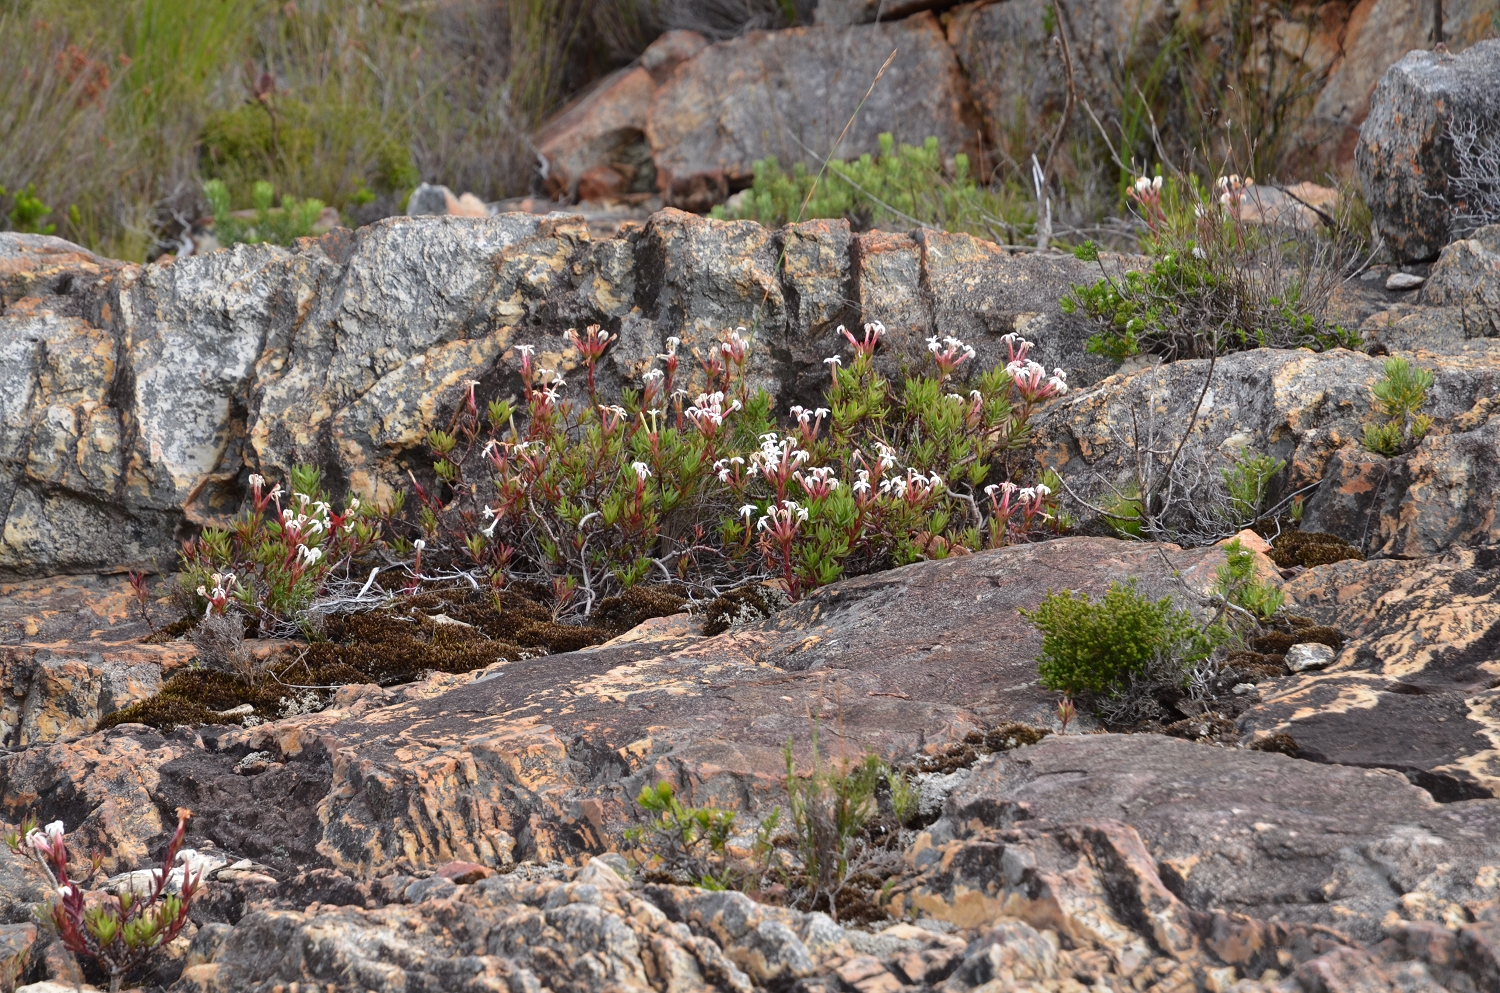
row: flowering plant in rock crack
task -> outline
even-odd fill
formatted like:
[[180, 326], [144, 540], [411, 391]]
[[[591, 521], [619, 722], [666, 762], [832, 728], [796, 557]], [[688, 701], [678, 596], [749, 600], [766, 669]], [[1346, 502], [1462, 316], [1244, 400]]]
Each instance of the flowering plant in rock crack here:
[[48, 902], [36, 912], [51, 927], [67, 951], [95, 962], [110, 976], [110, 993], [117, 993], [125, 974], [145, 964], [158, 949], [175, 939], [188, 921], [189, 906], [202, 880], [189, 865], [180, 874], [172, 871], [192, 812], [179, 807], [177, 827], [166, 848], [160, 868], [152, 870], [145, 888], [124, 887], [116, 896], [85, 891], [82, 884], [96, 873], [101, 862], [97, 856], [90, 860], [87, 874], [76, 880], [69, 873], [70, 860], [63, 822], [54, 821], [39, 829], [35, 818], [28, 818], [17, 831], [8, 833], [3, 840], [13, 854], [23, 858], [45, 876], [49, 889]]
[[263, 632], [271, 633], [295, 621], [299, 611], [317, 596], [329, 576], [375, 544], [381, 533], [382, 513], [353, 496], [340, 512], [335, 510], [321, 484], [319, 471], [299, 466], [290, 472], [286, 490], [280, 483], [270, 487], [258, 473], [250, 477], [250, 505], [225, 528], [205, 528], [197, 539], [185, 544], [181, 552], [179, 582], [200, 615], [242, 610], [257, 622]]
[[1024, 511], [1011, 499], [995, 525], [995, 504], [978, 493], [1002, 454], [1022, 443], [1031, 411], [1067, 389], [1061, 369], [1049, 374], [1026, 356], [1031, 345], [1011, 335], [1009, 365], [957, 381], [975, 352], [956, 337], [936, 338], [928, 354], [937, 372], [908, 377], [900, 394], [875, 370], [874, 356], [885, 329], [871, 323], [861, 339], [841, 328], [854, 357], [833, 356], [826, 407], [791, 407], [785, 427], [772, 420], [770, 396], [748, 387], [744, 371], [754, 344], [743, 329], [727, 330], [706, 354], [692, 354], [704, 385], [693, 393], [681, 388], [681, 343], [673, 337], [637, 389], [626, 389], [619, 404], [604, 403], [597, 391], [594, 370], [614, 341], [599, 327], [569, 333], [582, 359], [586, 400], [564, 394], [568, 383], [557, 370], [538, 368], [530, 346], [518, 348], [524, 394], [517, 403], [494, 400], [481, 415], [472, 384], [450, 431], [429, 435], [438, 487], [417, 489], [418, 562], [440, 548], [448, 563], [497, 586], [515, 577], [551, 583], [559, 601], [587, 616], [599, 600], [648, 579], [679, 581], [710, 589], [767, 575], [780, 577], [793, 598], [843, 575], [1015, 541], [1045, 524], [1060, 525], [1048, 485], [1031, 486]]
[[1358, 264], [1362, 242], [1347, 205], [1335, 209], [1327, 230], [1306, 230], [1274, 216], [1251, 219], [1268, 205], [1249, 176], [1225, 175], [1209, 186], [1194, 175], [1182, 181], [1140, 176], [1127, 191], [1127, 198], [1142, 224], [1141, 249], [1153, 259], [1148, 267], [1117, 273], [1104, 266], [1097, 246], [1088, 241], [1073, 250], [1080, 260], [1097, 263], [1101, 278], [1090, 285], [1075, 285], [1059, 303], [1066, 313], [1080, 313], [1097, 325], [1088, 350], [1119, 360], [1144, 352], [1170, 359], [1214, 357], [1228, 352], [1263, 347], [1326, 349], [1361, 346], [1360, 336], [1328, 320], [1330, 294]]

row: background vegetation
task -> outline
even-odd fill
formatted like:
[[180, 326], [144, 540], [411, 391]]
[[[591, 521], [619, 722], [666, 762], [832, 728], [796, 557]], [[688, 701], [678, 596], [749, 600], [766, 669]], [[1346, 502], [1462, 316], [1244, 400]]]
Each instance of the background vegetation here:
[[254, 182], [268, 180], [281, 195], [321, 199], [353, 220], [393, 212], [419, 178], [437, 179], [490, 200], [527, 192], [534, 161], [527, 136], [569, 93], [637, 55], [673, 13], [652, 0], [440, 0], [400, 4], [384, 0], [0, 0], [0, 187], [30, 192], [47, 211], [21, 209], [13, 195], [0, 195], [0, 212], [13, 228], [38, 230], [55, 224], [55, 233], [119, 258], [144, 258], [173, 216], [205, 213], [200, 181], [222, 178], [236, 209], [251, 208]]
[[[110, 255], [138, 259], [174, 246], [158, 240], [209, 211], [201, 183], [221, 179], [235, 211], [252, 208], [255, 182], [270, 182], [278, 197], [321, 200], [356, 225], [399, 210], [417, 181], [437, 181], [489, 201], [530, 193], [536, 157], [529, 137], [544, 119], [602, 75], [636, 57], [663, 29], [689, 28], [719, 39], [748, 30], [810, 23], [812, 0], [0, 0], [0, 228], [52, 232]], [[1328, 143], [1310, 140], [1304, 126], [1322, 80], [1311, 52], [1321, 6], [1278, 0], [1220, 0], [1180, 13], [1166, 33], [1085, 71], [1082, 50], [1070, 64], [1056, 13], [1042, 26], [1052, 37], [1038, 81], [1056, 98], [1018, 108], [1014, 120], [991, 120], [987, 152], [965, 171], [923, 147], [833, 166], [804, 210], [812, 176], [762, 163], [753, 195], [727, 208], [731, 216], [849, 215], [856, 224], [930, 224], [1014, 242], [1050, 237], [1075, 245], [1090, 238], [1108, 247], [1134, 248], [1140, 225], [1127, 216], [1125, 192], [1139, 173], [1212, 177], [1232, 173], [1326, 181]]]

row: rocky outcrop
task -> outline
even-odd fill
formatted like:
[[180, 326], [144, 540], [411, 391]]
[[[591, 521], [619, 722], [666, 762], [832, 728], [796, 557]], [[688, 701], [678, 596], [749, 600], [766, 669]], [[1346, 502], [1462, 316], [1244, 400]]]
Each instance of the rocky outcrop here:
[[[773, 156], [788, 169], [795, 162], [809, 163], [814, 172], [830, 154], [843, 159], [879, 151], [878, 134], [891, 132], [898, 142], [920, 145], [928, 136], [936, 136], [947, 155], [966, 150], [977, 158], [977, 120], [973, 119], [963, 73], [935, 17], [927, 12], [905, 20], [848, 31], [819, 27], [752, 33], [711, 46], [680, 67], [653, 96], [646, 127], [659, 187], [668, 204], [702, 212], [751, 182], [753, 162]], [[893, 51], [896, 56], [878, 86], [871, 90], [871, 82]]]
[[1069, 258], [1013, 255], [963, 234], [852, 234], [843, 221], [815, 221], [772, 232], [752, 222], [719, 222], [667, 209], [629, 237], [595, 241], [582, 218], [562, 214], [395, 218], [286, 249], [253, 245], [146, 267], [99, 263], [67, 243], [5, 234], [14, 297], [0, 319], [0, 574], [44, 574], [174, 561], [178, 542], [200, 525], [225, 521], [239, 506], [248, 474], [302, 464], [322, 465], [333, 487], [381, 499], [430, 470], [418, 453], [428, 431], [450, 417], [469, 381], [478, 381], [479, 400], [520, 394], [518, 345], [533, 345], [541, 367], [572, 371], [579, 360], [563, 331], [599, 322], [620, 336], [606, 357], [602, 388], [612, 394], [645, 371], [670, 335], [701, 349], [728, 326], [752, 329], [752, 378], [785, 405], [819, 401], [827, 372], [821, 360], [845, 346], [836, 326], [884, 319], [889, 325], [887, 372], [899, 375], [900, 361], [923, 361], [925, 336], [955, 332], [969, 339], [987, 365], [1005, 354], [1000, 336], [1018, 328], [1039, 343], [1035, 356], [1083, 384], [1111, 369], [1083, 353], [1084, 322], [1060, 313], [1056, 301], [1070, 283], [1092, 278], [1086, 266]]
[[[121, 791], [156, 811], [187, 805], [200, 813], [195, 828], [221, 847], [275, 865], [275, 843], [302, 853], [303, 865], [325, 861], [357, 876], [431, 868], [456, 858], [504, 868], [524, 859], [555, 860], [605, 850], [633, 816], [630, 802], [644, 782], [669, 777], [689, 799], [757, 811], [780, 790], [788, 737], [806, 758], [814, 720], [823, 725], [826, 750], [838, 725], [841, 747], [895, 758], [961, 746], [966, 735], [1009, 721], [1055, 725], [1055, 697], [1036, 686], [1037, 631], [1017, 613], [1060, 585], [1101, 595], [1112, 580], [1134, 577], [1161, 595], [1210, 586], [1223, 551], [1157, 549], [1082, 537], [922, 563], [829, 586], [772, 618], [707, 639], [687, 630], [565, 654], [508, 662], [474, 674], [441, 676], [402, 688], [346, 687], [328, 711], [250, 728], [208, 727], [167, 736], [130, 724], [64, 744], [36, 747], [0, 759], [0, 797], [13, 817], [47, 796], [67, 796], [86, 839], [132, 828], [132, 852], [157, 837], [159, 819], [121, 822], [98, 805]], [[267, 816], [294, 818], [312, 804], [318, 814], [293, 832], [297, 846], [264, 827]], [[277, 769], [244, 775], [237, 766], [251, 752], [268, 755]], [[128, 756], [132, 766], [114, 770], [112, 756]]]
[[1479, 43], [1457, 56], [1421, 51], [1411, 52], [1389, 69], [1371, 97], [1370, 112], [1362, 126], [1355, 159], [1365, 197], [1371, 209], [1375, 230], [1399, 261], [1420, 261], [1434, 258], [1449, 240], [1449, 214], [1463, 205], [1447, 203], [1448, 177], [1459, 172], [1448, 127], [1457, 122], [1471, 121], [1484, 130], [1500, 117], [1500, 39]]
[[[1372, 555], [1422, 556], [1454, 546], [1477, 546], [1499, 542], [1495, 497], [1500, 480], [1495, 441], [1500, 425], [1492, 400], [1500, 389], [1500, 349], [1495, 342], [1453, 340], [1445, 355], [1420, 350], [1435, 343], [1429, 335], [1402, 344], [1419, 349], [1407, 357], [1435, 373], [1436, 383], [1425, 411], [1435, 417], [1433, 431], [1409, 453], [1388, 459], [1363, 448], [1363, 425], [1375, 419], [1369, 387], [1383, 374], [1384, 359], [1339, 349], [1324, 353], [1260, 349], [1219, 359], [1205, 394], [1208, 361], [1177, 362], [1106, 380], [1091, 389], [1073, 393], [1043, 412], [1034, 437], [1042, 463], [1057, 467], [1079, 498], [1094, 506], [1109, 502], [1112, 486], [1127, 493], [1136, 479], [1137, 447], [1159, 450], [1158, 467], [1176, 449], [1203, 394], [1202, 408], [1178, 459], [1187, 477], [1214, 480], [1235, 454], [1248, 449], [1284, 460], [1288, 466], [1273, 484], [1273, 501], [1306, 486], [1304, 528], [1338, 534]], [[1097, 517], [1087, 504], [1078, 505], [1083, 520]], [[1210, 501], [1200, 496], [1192, 509], [1203, 513]]]

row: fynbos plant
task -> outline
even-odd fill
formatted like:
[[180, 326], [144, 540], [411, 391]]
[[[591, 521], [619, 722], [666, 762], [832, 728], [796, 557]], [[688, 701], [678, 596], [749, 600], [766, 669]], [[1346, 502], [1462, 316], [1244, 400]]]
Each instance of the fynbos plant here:
[[252, 474], [250, 507], [226, 529], [206, 528], [197, 540], [183, 546], [179, 582], [200, 612], [223, 614], [233, 606], [247, 613], [267, 634], [292, 625], [301, 610], [317, 595], [327, 577], [374, 543], [380, 532], [379, 514], [355, 497], [351, 497], [342, 512], [334, 511], [315, 468], [297, 467], [290, 474], [290, 492], [284, 492], [280, 483], [268, 489], [265, 478]]
[[[38, 829], [34, 818], [23, 823], [19, 831], [10, 833], [3, 839], [12, 853], [24, 858], [46, 876], [49, 886], [49, 903], [37, 912], [50, 924], [65, 948], [73, 954], [96, 961], [109, 976], [111, 993], [118, 993], [124, 975], [145, 963], [159, 948], [175, 939], [187, 922], [189, 906], [201, 880], [186, 866], [176, 893], [166, 892], [191, 812], [180, 807], [178, 825], [166, 849], [161, 866], [151, 872], [150, 882], [142, 893], [127, 885], [116, 896], [88, 892], [69, 873], [69, 859], [63, 823], [58, 820]], [[94, 860], [84, 880], [98, 870], [98, 860]]]
[[672, 338], [638, 389], [626, 389], [619, 405], [600, 402], [594, 370], [614, 341], [601, 327], [570, 333], [585, 368], [587, 404], [564, 398], [561, 373], [535, 367], [531, 348], [522, 346], [523, 408], [497, 399], [481, 414], [473, 385], [450, 430], [431, 432], [436, 488], [417, 487], [422, 549], [441, 550], [455, 565], [499, 585], [513, 578], [541, 579], [587, 615], [599, 600], [651, 577], [709, 583], [768, 574], [780, 577], [793, 597], [847, 574], [1019, 540], [1057, 515], [1047, 483], [1023, 489], [1007, 480], [978, 495], [1000, 455], [1021, 443], [1034, 408], [1067, 389], [1060, 369], [1050, 375], [1027, 356], [1029, 343], [1010, 335], [1010, 365], [973, 377], [959, 394], [959, 375], [975, 351], [955, 338], [929, 340], [929, 357], [937, 373], [908, 378], [899, 394], [876, 370], [873, 358], [885, 329], [872, 323], [861, 337], [842, 331], [855, 354], [846, 369], [843, 355], [832, 356], [826, 407], [790, 409], [790, 429], [777, 431], [767, 394], [749, 389], [744, 372], [752, 344], [743, 328], [727, 331], [706, 355], [693, 355], [701, 387], [691, 393], [682, 387], [681, 344]]
[[1364, 445], [1369, 451], [1388, 457], [1394, 457], [1419, 443], [1431, 427], [1431, 415], [1417, 413], [1425, 403], [1435, 380], [1433, 372], [1411, 364], [1405, 358], [1393, 357], [1386, 361], [1382, 377], [1370, 388], [1376, 411], [1386, 420], [1380, 424], [1366, 424], [1364, 431]]
[[1141, 246], [1154, 259], [1147, 269], [1114, 276], [1103, 265], [1097, 248], [1091, 241], [1074, 250], [1078, 259], [1099, 263], [1102, 279], [1089, 286], [1076, 286], [1059, 302], [1066, 313], [1080, 312], [1098, 325], [1088, 350], [1118, 359], [1145, 352], [1171, 359], [1202, 358], [1255, 347], [1307, 348], [1359, 347], [1359, 335], [1329, 322], [1325, 316], [1328, 298], [1357, 252], [1340, 225], [1331, 238], [1277, 224], [1250, 224], [1243, 219], [1241, 206], [1257, 195], [1250, 177], [1221, 176], [1212, 195], [1192, 176], [1186, 185], [1139, 177], [1129, 195], [1148, 231]]

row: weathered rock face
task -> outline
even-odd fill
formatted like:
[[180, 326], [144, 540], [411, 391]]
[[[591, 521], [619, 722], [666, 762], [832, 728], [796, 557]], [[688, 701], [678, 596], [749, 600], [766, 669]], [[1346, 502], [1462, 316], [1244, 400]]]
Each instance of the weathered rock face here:
[[[1194, 940], [1187, 920], [1153, 912], [1172, 905], [1163, 888], [1195, 911], [1222, 910], [1274, 922], [1324, 925], [1363, 941], [1377, 940], [1390, 920], [1461, 922], [1468, 918], [1466, 907], [1493, 900], [1500, 857], [1500, 800], [1441, 804], [1394, 772], [1319, 765], [1264, 752], [1203, 747], [1157, 736], [1082, 735], [1047, 739], [1035, 746], [985, 759], [950, 796], [943, 819], [930, 829], [931, 847], [913, 846], [919, 867], [949, 862], [949, 842], [1014, 828], [1034, 835], [1060, 823], [1110, 821], [1127, 822], [1145, 844], [1136, 852], [1114, 856], [1160, 866], [1161, 890], [1136, 902], [1173, 942]], [[910, 898], [932, 913], [945, 905], [950, 919], [971, 907], [1021, 905], [1037, 896], [1023, 884], [1029, 867], [1022, 859], [989, 858], [979, 864], [988, 888], [949, 884], [945, 899]]]
[[[710, 46], [678, 69], [653, 97], [646, 129], [659, 184], [668, 204], [702, 211], [750, 183], [753, 162], [772, 156], [788, 169], [795, 162], [807, 162], [814, 171], [830, 153], [842, 159], [879, 151], [878, 134], [890, 131], [898, 141], [917, 145], [935, 135], [946, 154], [977, 151], [977, 120], [972, 119], [964, 76], [936, 18], [927, 12], [908, 19], [847, 30], [819, 27], [752, 33]], [[873, 92], [871, 80], [894, 50], [898, 54]], [[862, 100], [864, 105], [841, 143], [836, 143]]]
[[1066, 17], [1061, 26], [1067, 31], [1074, 68], [1076, 94], [1097, 109], [1115, 106], [1120, 82], [1127, 67], [1139, 73], [1157, 56], [1162, 40], [1172, 31], [1177, 14], [1171, 5], [1157, 0], [1131, 0], [1125, 3], [1089, 0], [1067, 4], [1063, 15], [1042, 0], [1016, 0], [1001, 4], [970, 3], [955, 9], [947, 28], [947, 37], [968, 77], [975, 100], [981, 109], [994, 144], [1023, 159], [1037, 149], [1016, 147], [1014, 135], [1033, 142], [1056, 124], [1067, 98], [1067, 79], [1060, 50], [1052, 41], [1058, 16]]
[[33, 236], [0, 235], [16, 295], [0, 316], [0, 573], [43, 574], [174, 561], [178, 542], [202, 524], [222, 521], [239, 507], [249, 473], [308, 463], [324, 467], [333, 486], [382, 499], [412, 471], [429, 471], [418, 452], [429, 429], [447, 422], [469, 381], [477, 381], [480, 400], [520, 393], [518, 344], [535, 345], [539, 367], [572, 371], [579, 359], [562, 332], [598, 322], [620, 335], [605, 361], [603, 388], [612, 394], [645, 371], [670, 335], [702, 348], [726, 327], [745, 326], [755, 336], [751, 375], [785, 405], [820, 399], [826, 371], [821, 359], [845, 347], [836, 325], [883, 319], [890, 326], [886, 372], [899, 375], [899, 360], [921, 361], [926, 335], [956, 333], [969, 339], [987, 365], [1005, 354], [999, 337], [1017, 328], [1040, 343], [1035, 357], [1084, 384], [1111, 369], [1084, 353], [1085, 327], [1056, 307], [1068, 284], [1091, 277], [1075, 260], [1012, 255], [963, 234], [852, 235], [845, 222], [813, 221], [774, 233], [750, 222], [718, 222], [667, 209], [630, 237], [594, 241], [582, 219], [570, 215], [395, 218], [286, 249], [254, 245], [145, 268], [102, 263]]
[[[1495, 496], [1500, 470], [1494, 400], [1500, 388], [1500, 348], [1486, 341], [1458, 342], [1448, 355], [1417, 351], [1407, 356], [1437, 376], [1426, 410], [1436, 418], [1433, 430], [1412, 452], [1390, 460], [1363, 449], [1363, 424], [1375, 421], [1369, 387], [1382, 375], [1384, 359], [1339, 349], [1327, 352], [1259, 350], [1229, 355], [1218, 361], [1194, 430], [1182, 449], [1181, 464], [1204, 467], [1213, 479], [1233, 454], [1247, 448], [1285, 460], [1288, 467], [1273, 487], [1279, 495], [1318, 483], [1306, 496], [1305, 528], [1336, 533], [1373, 555], [1425, 556], [1455, 545], [1472, 546], [1498, 542]], [[1135, 432], [1141, 444], [1171, 454], [1188, 425], [1209, 371], [1207, 361], [1170, 363], [1127, 376], [1112, 377], [1092, 389], [1071, 394], [1044, 412], [1034, 435], [1042, 462], [1057, 468], [1078, 494], [1091, 502], [1108, 498], [1104, 480], [1126, 492], [1135, 478]], [[1080, 504], [1079, 513], [1087, 520], [1094, 513]]]
[[1286, 733], [1294, 737], [1300, 757], [1352, 766], [1374, 766], [1398, 770], [1443, 801], [1500, 795], [1500, 589], [1500, 558], [1493, 548], [1456, 550], [1438, 557], [1413, 561], [1346, 561], [1310, 570], [1286, 584], [1299, 609], [1325, 623], [1335, 623], [1353, 638], [1329, 668], [1281, 681], [1239, 721], [1246, 733]]
[[1500, 117], [1500, 39], [1480, 43], [1456, 56], [1415, 50], [1389, 68], [1371, 98], [1370, 113], [1361, 128], [1355, 159], [1365, 197], [1371, 209], [1376, 230], [1399, 260], [1432, 260], [1449, 241], [1449, 206], [1445, 201], [1449, 175], [1458, 173], [1448, 128], [1452, 122], [1468, 119], [1488, 128]]

